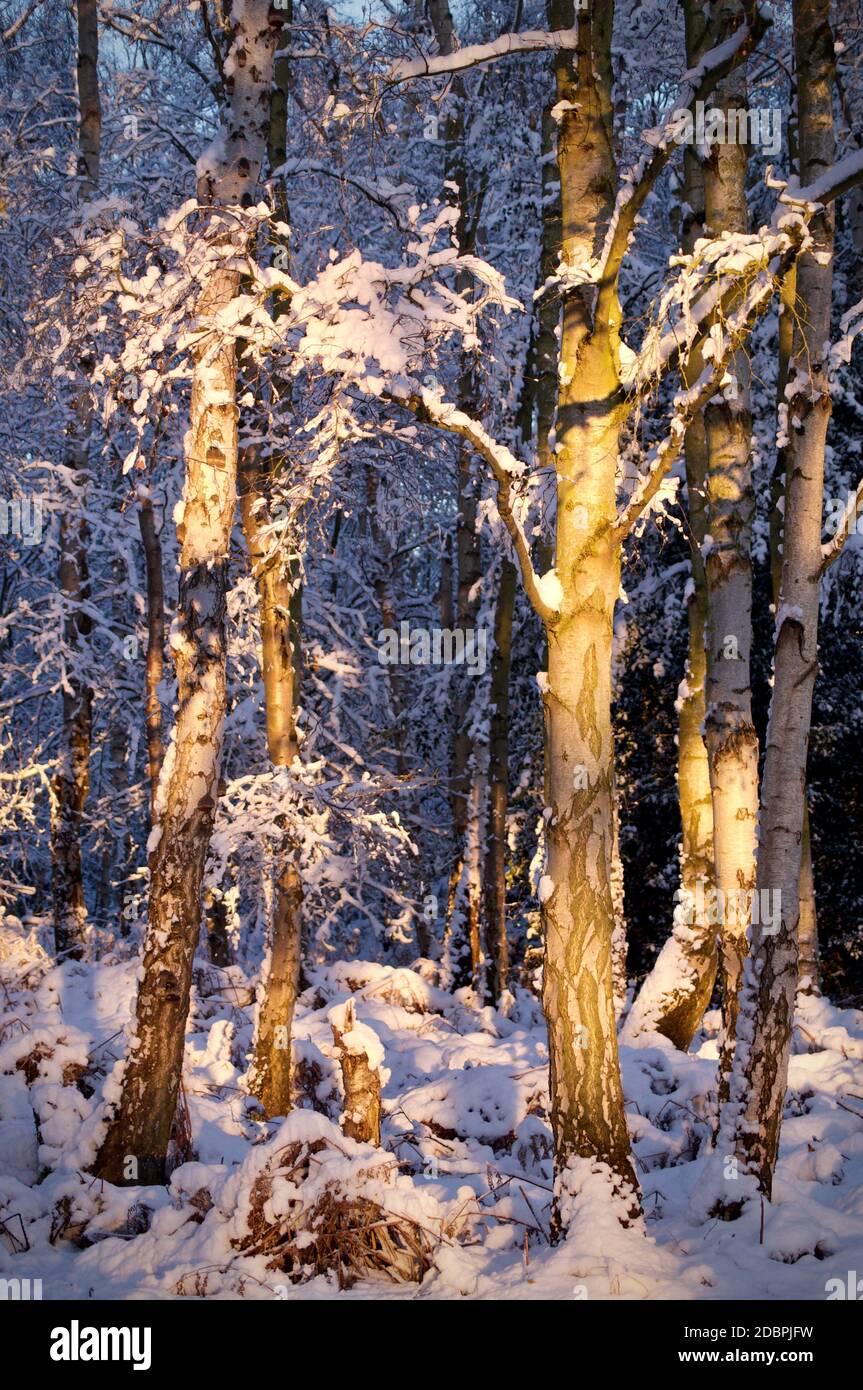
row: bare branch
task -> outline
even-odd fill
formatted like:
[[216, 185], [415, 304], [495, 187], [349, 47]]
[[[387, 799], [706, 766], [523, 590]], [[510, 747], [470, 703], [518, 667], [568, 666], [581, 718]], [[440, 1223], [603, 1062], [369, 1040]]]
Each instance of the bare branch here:
[[35, 12], [44, 2], [44, 0], [32, 0], [31, 4], [27, 6], [13, 23], [3, 32], [2, 37], [3, 41], [7, 43], [12, 41]]
[[511, 539], [519, 564], [523, 585], [528, 598], [538, 615], [545, 624], [552, 625], [558, 616], [558, 610], [550, 606], [542, 597], [540, 581], [532, 562], [529, 542], [513, 510], [512, 483], [526, 475], [526, 465], [515, 457], [506, 447], [492, 438], [478, 422], [428, 390], [418, 390], [415, 383], [405, 383], [403, 387], [393, 384], [386, 393], [389, 399], [411, 410], [420, 422], [430, 424], [465, 438], [489, 466], [497, 486], [497, 509]]

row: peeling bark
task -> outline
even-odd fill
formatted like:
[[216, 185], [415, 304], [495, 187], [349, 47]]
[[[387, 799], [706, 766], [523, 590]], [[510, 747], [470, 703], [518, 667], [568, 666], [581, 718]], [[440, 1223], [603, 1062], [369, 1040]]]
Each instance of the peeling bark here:
[[[775, 935], [753, 927], [741, 998], [729, 1099], [723, 1110], [719, 1140], [720, 1154], [735, 1154], [744, 1172], [754, 1176], [762, 1194], [770, 1199], [780, 1137], [798, 973], [799, 886], [804, 824], [806, 756], [816, 669], [825, 446], [831, 406], [824, 348], [830, 333], [834, 212], [829, 205], [810, 224], [814, 245], [799, 261], [792, 366], [793, 394], [788, 403], [789, 441], [786, 457], [785, 520], [773, 686], [761, 802], [757, 889], [781, 894], [781, 922]], [[808, 184], [834, 162], [833, 104], [834, 56], [828, 0], [794, 0], [794, 36], [797, 65], [801, 181]], [[726, 1215], [736, 1215], [741, 1203], [725, 1202]]]
[[[559, 1222], [573, 1179], [572, 1157], [599, 1159], [608, 1165], [624, 1198], [621, 1216], [637, 1211], [637, 1185], [631, 1160], [619, 1064], [612, 977], [612, 945], [615, 923], [611, 881], [614, 776], [611, 689], [613, 615], [619, 589], [620, 545], [613, 535], [619, 427], [619, 303], [614, 292], [611, 318], [597, 322], [591, 287], [578, 285], [565, 294], [561, 334], [555, 465], [557, 477], [556, 570], [562, 591], [561, 609], [548, 627], [548, 673], [545, 693], [547, 882], [542, 904], [545, 944], [543, 1000], [549, 1033], [551, 1121], [555, 1139], [555, 1220]], [[558, 128], [558, 164], [562, 201], [562, 264], [574, 265], [600, 253], [618, 181], [613, 152], [610, 52], [613, 16], [605, 11], [579, 20], [579, 52], [557, 51], [555, 69], [558, 102], [565, 103]], [[548, 8], [550, 28], [558, 30], [574, 23], [572, 0], [552, 0]]]
[[[178, 678], [178, 706], [172, 739], [162, 767], [150, 868], [149, 920], [132, 1039], [123, 1075], [121, 1098], [95, 1163], [95, 1174], [116, 1183], [161, 1182], [180, 1087], [193, 960], [200, 929], [202, 881], [218, 793], [226, 698], [225, 620], [230, 537], [236, 502], [237, 435], [236, 352], [233, 343], [206, 332], [195, 347], [190, 424], [185, 440], [184, 508], [177, 530], [181, 548], [178, 609], [170, 640]], [[266, 139], [276, 30], [269, 25], [269, 0], [247, 0], [233, 35], [231, 53], [235, 60], [230, 100], [220, 140], [201, 161], [198, 194], [201, 203], [222, 206], [248, 203], [257, 182]], [[229, 268], [212, 271], [195, 307], [199, 324], [206, 325], [229, 307], [239, 290], [239, 272]], [[211, 215], [207, 224], [212, 237], [224, 236], [222, 219]]]
[[[750, 664], [752, 644], [752, 577], [751, 544], [755, 502], [751, 460], [750, 368], [746, 351], [740, 348], [730, 359], [729, 372], [737, 386], [733, 399], [714, 397], [705, 408], [707, 515], [705, 570], [707, 590], [705, 739], [708, 753], [712, 799], [715, 886], [719, 893], [720, 941], [719, 965], [722, 989], [723, 1032], [720, 1044], [719, 1097], [725, 1099], [733, 1052], [738, 1000], [747, 945], [751, 895], [755, 886], [758, 803], [758, 741], [752, 718]], [[706, 227], [711, 236], [749, 231], [749, 216], [746, 195], [747, 148], [741, 144], [715, 145], [703, 164]], [[718, 85], [712, 100], [718, 110], [745, 109], [748, 101], [744, 67], [738, 69]]]

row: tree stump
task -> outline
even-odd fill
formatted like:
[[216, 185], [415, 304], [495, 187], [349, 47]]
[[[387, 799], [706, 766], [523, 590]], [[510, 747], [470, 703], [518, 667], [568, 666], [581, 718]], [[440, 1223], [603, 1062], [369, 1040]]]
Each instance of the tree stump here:
[[381, 1085], [380, 1066], [383, 1059], [383, 1048], [377, 1036], [371, 1028], [357, 1022], [354, 1003], [351, 999], [344, 1005], [332, 1011], [330, 1018], [335, 1048], [341, 1065], [345, 1096], [344, 1111], [341, 1123], [345, 1135], [358, 1141], [381, 1145]]

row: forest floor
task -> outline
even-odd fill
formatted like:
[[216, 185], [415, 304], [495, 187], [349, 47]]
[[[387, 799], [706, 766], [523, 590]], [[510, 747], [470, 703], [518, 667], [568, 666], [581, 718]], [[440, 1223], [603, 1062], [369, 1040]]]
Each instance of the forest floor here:
[[[659, 1037], [622, 1050], [627, 1109], [644, 1203], [645, 1220], [623, 1230], [605, 1200], [601, 1179], [587, 1177], [566, 1239], [553, 1248], [548, 1239], [551, 1171], [545, 1028], [537, 999], [520, 991], [505, 1015], [436, 989], [419, 972], [351, 960], [313, 971], [295, 1019], [295, 1053], [303, 1100], [289, 1118], [268, 1124], [257, 1117], [242, 1083], [252, 1028], [254, 982], [237, 966], [222, 971], [198, 961], [187, 1036], [184, 1084], [194, 1156], [174, 1169], [169, 1187], [113, 1188], [86, 1174], [100, 1136], [105, 1095], [111, 1096], [139, 963], [118, 955], [94, 963], [54, 966], [35, 938], [9, 923], [0, 936], [0, 1277], [41, 1278], [44, 1298], [306, 1297], [820, 1300], [863, 1265], [863, 1014], [808, 997], [798, 1011], [774, 1200], [762, 1210], [753, 1202], [735, 1223], [706, 1219], [708, 1092], [715, 1080], [715, 1014], [687, 1056]], [[360, 1023], [374, 1030], [384, 1050], [382, 1148], [357, 1144], [338, 1129], [342, 1091], [329, 1014], [352, 995]]]

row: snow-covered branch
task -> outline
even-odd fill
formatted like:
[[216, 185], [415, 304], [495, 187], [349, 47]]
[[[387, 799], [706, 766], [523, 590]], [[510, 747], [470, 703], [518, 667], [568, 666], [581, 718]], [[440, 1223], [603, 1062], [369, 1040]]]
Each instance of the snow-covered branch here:
[[643, 138], [652, 148], [626, 176], [620, 187], [595, 278], [600, 286], [596, 313], [597, 321], [606, 322], [612, 313], [618, 275], [642, 206], [677, 147], [675, 138], [680, 110], [691, 110], [698, 101], [703, 101], [723, 78], [745, 61], [757, 46], [771, 22], [754, 0], [747, 0], [745, 7], [746, 21], [729, 36], [707, 49], [695, 67], [683, 75], [681, 91], [674, 111], [661, 126], [643, 133]]
[[414, 382], [393, 383], [386, 394], [389, 398], [411, 410], [419, 420], [455, 434], [467, 440], [488, 465], [497, 485], [497, 510], [515, 549], [525, 591], [530, 602], [543, 622], [549, 624], [554, 622], [558, 609], [549, 599], [541, 577], [537, 574], [532, 562], [529, 542], [514, 508], [513, 483], [525, 477], [526, 465], [515, 457], [508, 448], [494, 439], [480, 423], [441, 398], [438, 393], [416, 386]]
[[807, 205], [814, 209], [817, 205], [824, 205], [841, 197], [863, 181], [863, 149], [857, 149], [830, 167], [813, 183], [801, 189], [796, 187], [796, 179], [790, 180], [786, 190], [780, 197], [780, 201], [794, 206]]
[[622, 541], [654, 498], [680, 453], [688, 426], [698, 413], [721, 388], [732, 354], [747, 340], [758, 317], [766, 311], [772, 301], [777, 285], [805, 242], [805, 227], [797, 220], [790, 228], [781, 252], [775, 246], [769, 264], [760, 268], [757, 274], [746, 278], [739, 284], [735, 308], [730, 312], [712, 319], [708, 331], [696, 340], [688, 356], [692, 356], [696, 346], [705, 365], [696, 382], [675, 397], [673, 415], [667, 435], [652, 451], [647, 469], [619, 514], [613, 530]]
[[[780, 191], [770, 226], [764, 226], [752, 234], [699, 239], [690, 255], [672, 256], [669, 265], [676, 272], [663, 290], [652, 326], [648, 329], [639, 353], [631, 358], [622, 376], [633, 407], [671, 371], [686, 365], [696, 345], [717, 322], [721, 322], [740, 299], [741, 288], [766, 273], [774, 277], [777, 255], [789, 265], [809, 246], [808, 225], [820, 208], [863, 181], [863, 151], [856, 151], [826, 170], [817, 182], [802, 190], [773, 179], [770, 168], [767, 172], [767, 185]], [[847, 358], [850, 342], [863, 326], [863, 316], [858, 306], [843, 317], [843, 340], [833, 348], [831, 356]], [[668, 328], [661, 326], [675, 313], [676, 317]]]
[[521, 33], [505, 33], [489, 43], [468, 45], [449, 54], [428, 55], [424, 54], [414, 59], [400, 61], [389, 70], [388, 81], [393, 84], [416, 78], [446, 74], [471, 68], [509, 55], [564, 49], [573, 50], [577, 47], [578, 31], [576, 26], [570, 29], [553, 31], [528, 31]]
[[691, 254], [671, 257], [670, 267], [676, 272], [668, 281], [660, 297], [654, 319], [646, 333], [640, 350], [623, 365], [622, 380], [628, 392], [630, 410], [644, 400], [672, 370], [686, 369], [697, 350], [724, 323], [757, 283], [772, 288], [780, 265], [791, 263], [809, 242], [805, 218], [785, 216], [782, 230], [764, 227], [754, 234], [698, 239]]

